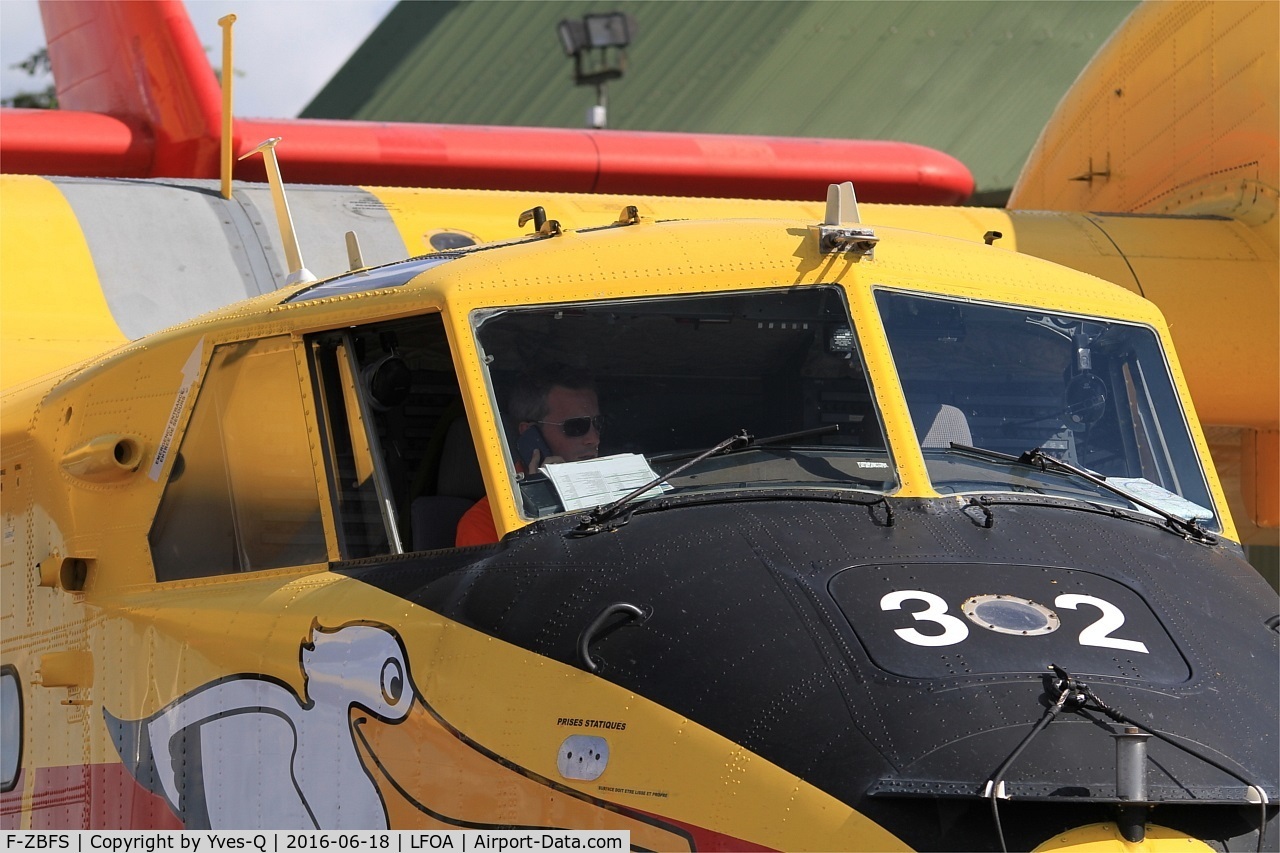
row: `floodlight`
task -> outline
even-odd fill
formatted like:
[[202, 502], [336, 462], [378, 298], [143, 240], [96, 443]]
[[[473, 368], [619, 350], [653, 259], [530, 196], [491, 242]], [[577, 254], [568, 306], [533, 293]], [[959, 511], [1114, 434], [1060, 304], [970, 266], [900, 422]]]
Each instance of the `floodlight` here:
[[615, 12], [606, 14], [587, 14], [583, 19], [591, 47], [599, 49], [611, 47], [623, 48], [629, 45], [635, 26], [635, 18], [625, 13]]
[[565, 54], [573, 59], [575, 85], [594, 85], [597, 92], [597, 103], [588, 110], [588, 127], [605, 128], [607, 115], [607, 82], [622, 77], [626, 67], [626, 49], [637, 33], [637, 23], [634, 17], [621, 11], [601, 14], [589, 14], [578, 20], [562, 19], [557, 26], [557, 34]]
[[566, 20], [559, 21], [558, 28], [558, 33], [563, 48], [567, 56], [574, 56], [589, 47], [586, 24], [581, 20]]

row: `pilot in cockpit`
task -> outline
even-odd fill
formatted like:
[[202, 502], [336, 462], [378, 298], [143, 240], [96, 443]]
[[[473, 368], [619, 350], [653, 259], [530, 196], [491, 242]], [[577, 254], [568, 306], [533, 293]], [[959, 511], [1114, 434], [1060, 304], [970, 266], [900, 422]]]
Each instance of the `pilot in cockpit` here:
[[[517, 382], [504, 413], [506, 422], [514, 425], [519, 468], [524, 472], [535, 473], [543, 464], [586, 460], [599, 456], [601, 416], [594, 380], [586, 371], [563, 365], [555, 365], [545, 369], [524, 374]], [[489, 544], [498, 540], [489, 501], [486, 495], [464, 514], [458, 525], [455, 544], [459, 546]]]

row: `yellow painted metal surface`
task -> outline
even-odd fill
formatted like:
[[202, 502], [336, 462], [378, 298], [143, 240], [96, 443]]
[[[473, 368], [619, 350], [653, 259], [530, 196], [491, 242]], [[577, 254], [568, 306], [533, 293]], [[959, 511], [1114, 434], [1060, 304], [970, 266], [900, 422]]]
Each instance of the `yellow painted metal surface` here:
[[374, 187], [362, 187], [385, 205], [411, 254], [434, 251], [427, 239], [447, 222], [449, 230], [476, 236], [481, 241], [511, 239], [532, 232], [532, 226], [517, 226], [520, 212], [542, 205], [547, 216], [569, 230], [599, 227], [616, 222], [626, 206], [635, 206], [643, 222], [683, 219], [725, 219], [790, 217], [820, 220], [824, 212], [824, 202], [655, 196]]
[[1015, 209], [1042, 210], [1217, 214], [1259, 225], [1266, 223], [1274, 246], [1277, 187], [1280, 158], [1275, 142], [1280, 113], [1277, 35], [1280, 31], [1280, 6], [1271, 0], [1251, 2], [1187, 2], [1154, 2], [1141, 5], [1088, 65], [1049, 121], [1022, 173], [1008, 206]]
[[[688, 849], [687, 842], [665, 820], [646, 825], [591, 802], [610, 801], [782, 850], [908, 850], [898, 839], [852, 809], [721, 736], [606, 681], [484, 635], [362, 583], [328, 573], [295, 575], [209, 580], [166, 586], [162, 600], [145, 589], [99, 598], [105, 618], [91, 629], [91, 644], [121, 662], [130, 660], [136, 677], [98, 684], [92, 696], [97, 704], [146, 717], [193, 690], [230, 673], [251, 672], [277, 679], [302, 696], [307, 694], [298, 652], [319, 626], [330, 629], [353, 623], [394, 625], [405, 647], [418, 707], [405, 725], [389, 726], [368, 719], [362, 737], [379, 760], [377, 783], [399, 828], [455, 828], [435, 822], [416, 803], [453, 818], [485, 824], [541, 825], [544, 820], [584, 827], [629, 829], [634, 844], [646, 839], [654, 850]], [[587, 718], [611, 721], [609, 779], [626, 781], [604, 788], [585, 781], [563, 780], [555, 760], [566, 731], [556, 723], [568, 710]], [[553, 780], [592, 799], [581, 802], [556, 793], [540, 780]], [[493, 683], [520, 701], [494, 701]]]
[[1102, 823], [1077, 828], [1061, 833], [1035, 848], [1033, 853], [1204, 853], [1213, 849], [1203, 842], [1174, 830], [1156, 825], [1148, 826], [1144, 840], [1139, 842], [1130, 842], [1123, 837], [1114, 823]]
[[[980, 244], [986, 231], [1001, 231], [995, 247], [1044, 258], [1116, 283], [1156, 302], [1170, 324], [1202, 417], [1207, 424], [1274, 428], [1280, 415], [1280, 351], [1272, 344], [1280, 335], [1276, 251], [1241, 223], [1211, 219], [1187, 221], [969, 208], [863, 205], [863, 218], [868, 224], [945, 235]], [[6, 245], [41, 240], [48, 244], [41, 253], [5, 252], [3, 273], [5, 358], [1, 367], [5, 387], [99, 353], [124, 341], [98, 286], [72, 211], [53, 185], [38, 178], [5, 177], [6, 211], [24, 210], [24, 218], [4, 219]], [[819, 221], [824, 213], [819, 203], [369, 188], [385, 206], [410, 251], [429, 251], [427, 237], [447, 221], [451, 231], [474, 234], [480, 240], [511, 239], [526, 231], [515, 224], [516, 214], [536, 202], [567, 229], [601, 226], [616, 220], [624, 205], [635, 204], [646, 222], [680, 219], [790, 217]]]
[[1249, 516], [1261, 526], [1274, 528], [1280, 525], [1280, 497], [1277, 493], [1276, 479], [1280, 472], [1280, 430], [1244, 430], [1241, 434], [1241, 479], [1245, 508]]
[[1183, 359], [1198, 407], [1213, 414], [1205, 419], [1211, 423], [1268, 428], [1280, 425], [1280, 349], [1276, 326], [1280, 321], [1280, 269], [1273, 254], [1244, 225], [1206, 220], [1181, 221], [1157, 220], [1151, 228], [1138, 218], [1092, 217], [1123, 250], [1145, 297], [1161, 307]]
[[99, 284], [90, 252], [81, 233], [73, 210], [54, 185], [39, 177], [0, 175], [0, 385], [8, 388], [49, 371], [98, 354], [125, 341], [108, 308]]

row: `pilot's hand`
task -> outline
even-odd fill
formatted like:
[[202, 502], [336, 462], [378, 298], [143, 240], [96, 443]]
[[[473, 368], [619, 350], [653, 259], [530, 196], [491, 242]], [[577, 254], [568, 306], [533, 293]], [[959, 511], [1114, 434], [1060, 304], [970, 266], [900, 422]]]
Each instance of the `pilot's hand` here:
[[541, 450], [535, 449], [532, 453], [530, 461], [528, 473], [531, 474], [537, 473], [543, 464], [559, 464], [565, 461], [562, 457], [556, 456], [549, 456], [544, 459]]

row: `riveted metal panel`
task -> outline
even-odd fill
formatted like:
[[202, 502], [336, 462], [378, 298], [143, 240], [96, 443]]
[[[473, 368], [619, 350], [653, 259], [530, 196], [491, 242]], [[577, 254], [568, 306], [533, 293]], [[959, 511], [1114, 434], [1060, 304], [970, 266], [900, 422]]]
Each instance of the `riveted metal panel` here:
[[[218, 194], [216, 181], [183, 180], [127, 186], [98, 179], [57, 178], [53, 180], [71, 204], [88, 245], [111, 314], [126, 336], [134, 339], [246, 298], [270, 292], [283, 285], [287, 271], [269, 190], [265, 185], [237, 185], [229, 202]], [[287, 188], [288, 198], [306, 265], [320, 279], [344, 271], [348, 266], [344, 232], [355, 229], [360, 237], [366, 265], [380, 264], [403, 258], [407, 252], [384, 204], [363, 189], [303, 186]]]

